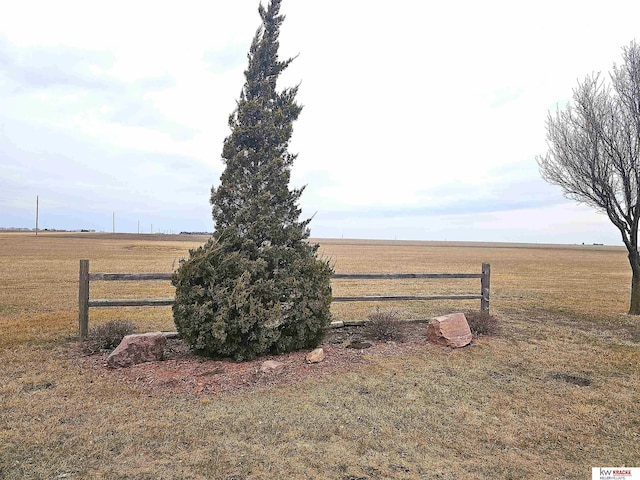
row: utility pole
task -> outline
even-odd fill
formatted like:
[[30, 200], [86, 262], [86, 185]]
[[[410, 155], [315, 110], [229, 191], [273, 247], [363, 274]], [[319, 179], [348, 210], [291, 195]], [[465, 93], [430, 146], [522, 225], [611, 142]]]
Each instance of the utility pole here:
[[39, 196], [37, 196], [36, 203], [36, 215], [35, 232], [36, 237], [38, 234], [38, 229], [39, 211]]
[[138, 224], [137, 233], [140, 234], [140, 220], [138, 220]]
[[115, 233], [115, 212], [113, 212], [112, 215], [112, 233], [116, 234]]

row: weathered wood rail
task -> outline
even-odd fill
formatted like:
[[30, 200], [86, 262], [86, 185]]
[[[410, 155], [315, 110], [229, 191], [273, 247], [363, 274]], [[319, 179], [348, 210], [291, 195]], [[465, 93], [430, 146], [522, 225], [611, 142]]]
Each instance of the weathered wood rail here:
[[[491, 273], [490, 264], [483, 262], [481, 273], [413, 273], [391, 274], [369, 274], [365, 273], [355, 274], [338, 273], [333, 275], [333, 279], [391, 280], [402, 279], [480, 279], [480, 294], [434, 295], [380, 295], [358, 296], [333, 296], [333, 302], [378, 301], [448, 300], [480, 300], [480, 311], [489, 313], [490, 297], [490, 279]], [[174, 298], [140, 299], [90, 299], [90, 281], [146, 281], [171, 280], [172, 273], [89, 273], [89, 260], [80, 260], [79, 283], [79, 333], [81, 339], [85, 339], [88, 333], [89, 313], [89, 307], [118, 307], [141, 306], [171, 306], [174, 302]]]

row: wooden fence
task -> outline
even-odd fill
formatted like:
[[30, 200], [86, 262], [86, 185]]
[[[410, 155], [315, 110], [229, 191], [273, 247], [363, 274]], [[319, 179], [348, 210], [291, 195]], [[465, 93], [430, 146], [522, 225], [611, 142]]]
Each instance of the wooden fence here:
[[[332, 278], [337, 279], [387, 280], [400, 279], [468, 279], [479, 278], [481, 283], [479, 294], [440, 295], [351, 296], [347, 297], [333, 297], [333, 302], [376, 301], [448, 300], [480, 300], [480, 312], [489, 312], [490, 290], [490, 264], [483, 262], [481, 273], [436, 273], [374, 274], [334, 274]], [[81, 339], [85, 339], [88, 333], [89, 313], [89, 307], [163, 306], [169, 306], [174, 303], [174, 299], [90, 299], [90, 281], [135, 281], [168, 280], [172, 277], [172, 273], [89, 273], [89, 260], [80, 260], [79, 283], [79, 333]]]

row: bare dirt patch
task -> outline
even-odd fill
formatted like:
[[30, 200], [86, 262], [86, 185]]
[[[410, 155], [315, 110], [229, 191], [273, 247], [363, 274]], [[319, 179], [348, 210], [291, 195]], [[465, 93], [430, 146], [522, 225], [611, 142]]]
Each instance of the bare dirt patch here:
[[[305, 357], [310, 351], [299, 351], [286, 354], [260, 357], [251, 361], [237, 362], [227, 359], [212, 359], [194, 354], [188, 344], [179, 339], [168, 339], [164, 361], [145, 363], [122, 369], [111, 369], [106, 366], [107, 352], [98, 355], [86, 356], [79, 349], [76, 355], [77, 361], [100, 372], [101, 376], [123, 379], [140, 387], [154, 391], [203, 395], [242, 390], [254, 390], [261, 387], [288, 384], [311, 378], [319, 378], [349, 370], [376, 357], [406, 354], [427, 348], [442, 348], [430, 346], [426, 338], [426, 323], [408, 323], [405, 327], [406, 340], [402, 342], [381, 342], [363, 338], [363, 327], [345, 327], [328, 331], [321, 345], [327, 358], [319, 364], [308, 364]], [[259, 368], [266, 360], [275, 360], [285, 365], [278, 373], [262, 372]]]

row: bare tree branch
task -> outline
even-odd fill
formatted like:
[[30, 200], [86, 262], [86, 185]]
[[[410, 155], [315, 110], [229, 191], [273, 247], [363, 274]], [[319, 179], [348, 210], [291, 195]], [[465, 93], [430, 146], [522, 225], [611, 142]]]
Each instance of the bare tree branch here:
[[563, 110], [558, 109], [555, 114], [549, 114], [547, 121], [547, 137], [548, 153], [536, 158], [543, 179], [562, 188], [565, 197], [590, 206], [606, 214], [610, 220], [619, 230], [629, 253], [629, 258], [634, 276], [632, 282], [632, 306], [630, 313], [640, 314], [640, 255], [638, 251], [638, 227], [640, 223], [640, 48], [634, 40], [629, 46], [623, 48], [623, 66], [614, 65], [608, 85], [597, 74], [589, 76], [573, 90], [573, 102]]

